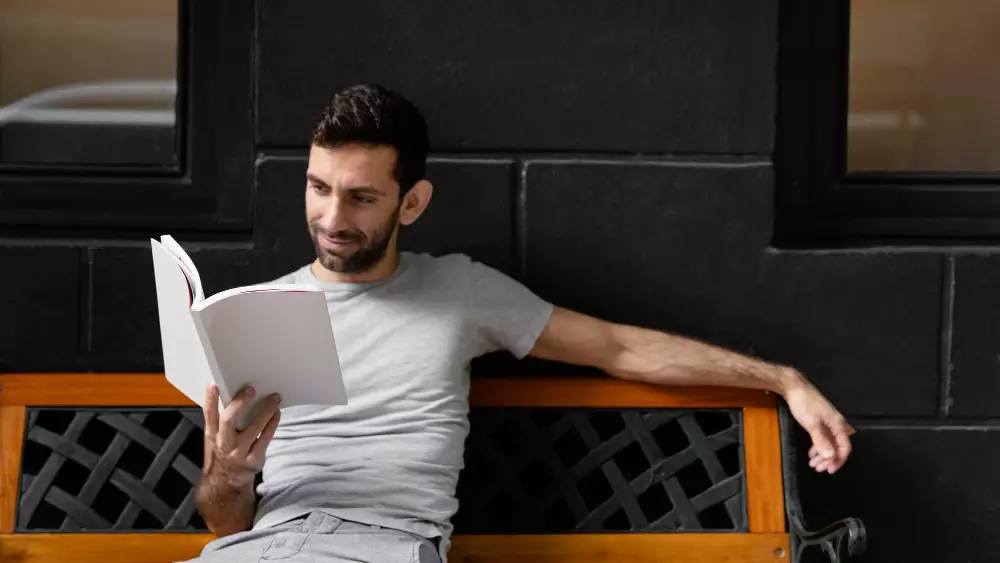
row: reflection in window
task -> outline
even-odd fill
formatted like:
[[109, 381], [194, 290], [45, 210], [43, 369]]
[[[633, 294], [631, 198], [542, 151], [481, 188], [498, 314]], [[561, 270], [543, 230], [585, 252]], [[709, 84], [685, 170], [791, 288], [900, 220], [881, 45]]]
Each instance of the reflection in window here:
[[177, 0], [0, 0], [0, 163], [49, 164], [176, 165], [176, 119], [178, 16]]
[[883, 0], [851, 2], [850, 72], [847, 167], [849, 171], [1000, 171], [1000, 67], [995, 59], [1000, 50], [1000, 1], [994, 0]]

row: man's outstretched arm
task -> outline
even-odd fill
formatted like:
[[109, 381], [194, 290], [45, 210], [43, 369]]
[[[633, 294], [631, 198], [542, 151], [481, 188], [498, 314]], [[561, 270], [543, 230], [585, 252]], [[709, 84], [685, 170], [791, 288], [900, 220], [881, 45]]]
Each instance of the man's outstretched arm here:
[[537, 358], [598, 368], [613, 376], [629, 380], [666, 385], [700, 385], [735, 387], [767, 390], [781, 395], [788, 404], [792, 415], [810, 434], [813, 444], [809, 454], [811, 466], [818, 471], [834, 472], [842, 466], [851, 452], [850, 434], [852, 430], [838, 410], [801, 374], [793, 368], [766, 362], [692, 339], [648, 329], [606, 322], [587, 315], [556, 307], [550, 320], [529, 355]]

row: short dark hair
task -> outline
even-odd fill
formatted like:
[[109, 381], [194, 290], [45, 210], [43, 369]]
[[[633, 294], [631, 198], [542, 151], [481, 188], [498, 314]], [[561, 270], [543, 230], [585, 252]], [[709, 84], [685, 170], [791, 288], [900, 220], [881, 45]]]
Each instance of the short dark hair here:
[[408, 100], [393, 90], [377, 84], [351, 86], [334, 94], [323, 110], [312, 134], [312, 144], [325, 148], [332, 148], [352, 143], [379, 146], [390, 146], [396, 149], [397, 157], [394, 174], [400, 188], [400, 198], [424, 177], [429, 143], [426, 122], [417, 108]]

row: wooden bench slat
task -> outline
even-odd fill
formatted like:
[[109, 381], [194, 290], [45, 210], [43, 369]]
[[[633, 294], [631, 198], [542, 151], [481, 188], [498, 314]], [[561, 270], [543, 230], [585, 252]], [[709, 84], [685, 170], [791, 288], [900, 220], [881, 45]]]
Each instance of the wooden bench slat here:
[[471, 388], [470, 401], [473, 406], [486, 407], [571, 407], [710, 408], [773, 407], [777, 405], [775, 396], [760, 391], [723, 387], [668, 387], [627, 381], [608, 376], [604, 377], [516, 377], [475, 379]]
[[[671, 561], [698, 563], [777, 563], [789, 561], [789, 538], [787, 534], [711, 534], [669, 533], [657, 534], [635, 533], [628, 534], [494, 535], [472, 535], [456, 536], [448, 559], [453, 562], [483, 563], [520, 561], [538, 563], [587, 563], [628, 561], [637, 563]], [[204, 545], [215, 537], [210, 535], [181, 533], [89, 534], [0, 534], [0, 559], [6, 563], [60, 563], [71, 561], [77, 563], [164, 563], [197, 557]]]
[[570, 534], [548, 535], [478, 535], [456, 536], [449, 557], [450, 562], [487, 563], [517, 561], [544, 563], [583, 563], [612, 562], [661, 563], [667, 561], [681, 561], [693, 563], [772, 563], [789, 561], [789, 538], [787, 534], [653, 533], [624, 533], [620, 534]]
[[0, 533], [11, 533], [15, 526], [15, 517], [19, 479], [26, 411], [25, 406], [4, 405], [0, 407]]
[[743, 410], [747, 506], [750, 532], [785, 532], [785, 515], [780, 434], [778, 414], [775, 409], [748, 407]]
[[[775, 396], [761, 391], [722, 387], [669, 387], [625, 381], [611, 377], [524, 377], [475, 378], [470, 393], [471, 406], [542, 407], [735, 408], [750, 407], [774, 408], [777, 404]], [[0, 404], [36, 406], [194, 406], [191, 401], [167, 382], [163, 374], [0, 374]]]
[[108, 407], [125, 406], [166, 406], [189, 407], [195, 404], [170, 384], [162, 374], [47, 374], [18, 374], [0, 375], [0, 404], [35, 406], [82, 406]]
[[202, 549], [215, 536], [201, 533], [46, 533], [32, 534], [0, 534], [0, 560], [4, 563], [121, 563], [129, 562], [143, 563], [171, 563], [196, 557]]

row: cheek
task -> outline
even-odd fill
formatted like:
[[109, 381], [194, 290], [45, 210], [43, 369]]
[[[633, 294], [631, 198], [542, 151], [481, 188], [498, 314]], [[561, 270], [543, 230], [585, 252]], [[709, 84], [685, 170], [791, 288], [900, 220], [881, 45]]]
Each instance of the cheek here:
[[311, 222], [323, 216], [325, 209], [325, 199], [319, 196], [311, 189], [307, 189], [305, 196], [305, 211], [307, 219]]
[[373, 207], [357, 210], [351, 215], [352, 222], [356, 227], [371, 235], [378, 231], [383, 230], [388, 226], [387, 224], [391, 218], [391, 212]]

